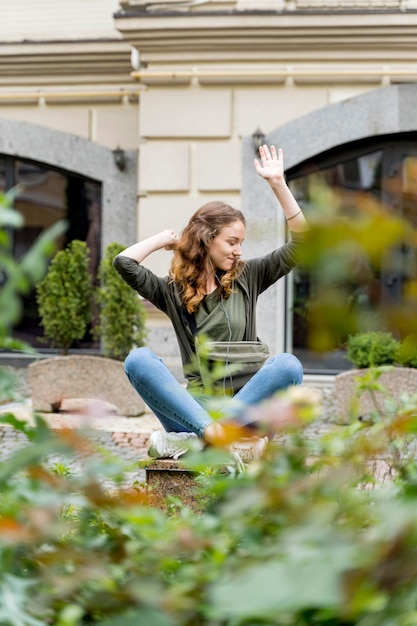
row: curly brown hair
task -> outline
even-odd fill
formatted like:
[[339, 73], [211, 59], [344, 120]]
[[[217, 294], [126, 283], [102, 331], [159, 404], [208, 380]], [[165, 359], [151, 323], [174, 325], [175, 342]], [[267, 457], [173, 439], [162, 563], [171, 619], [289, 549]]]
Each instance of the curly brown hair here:
[[[246, 222], [242, 212], [220, 201], [212, 201], [204, 205], [195, 212], [182, 232], [178, 243], [175, 249], [170, 270], [170, 277], [178, 286], [184, 304], [190, 313], [195, 312], [206, 295], [205, 291], [209, 271], [207, 267], [208, 249], [210, 242], [219, 234], [223, 227], [240, 220], [245, 227]], [[243, 260], [237, 260], [230, 270], [219, 275], [221, 294], [225, 299], [232, 293], [233, 281], [240, 275], [245, 264]]]

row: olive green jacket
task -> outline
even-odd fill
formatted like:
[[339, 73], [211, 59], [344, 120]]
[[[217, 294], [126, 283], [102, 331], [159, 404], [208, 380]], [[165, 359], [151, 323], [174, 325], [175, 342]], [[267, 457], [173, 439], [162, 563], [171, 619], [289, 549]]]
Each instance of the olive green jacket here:
[[[172, 322], [179, 345], [183, 367], [189, 366], [195, 353], [193, 334], [184, 315], [184, 306], [180, 297], [176, 284], [167, 277], [160, 277], [134, 260], [125, 256], [117, 255], [113, 262], [114, 267], [128, 285], [166, 314]], [[245, 301], [246, 326], [244, 340], [249, 341], [257, 341], [256, 320], [256, 305], [258, 296], [282, 277], [289, 273], [297, 264], [299, 259], [299, 249], [305, 237], [300, 233], [292, 233], [292, 240], [265, 256], [248, 260], [241, 274], [236, 281], [244, 293]], [[215, 340], [215, 336], [210, 339]]]

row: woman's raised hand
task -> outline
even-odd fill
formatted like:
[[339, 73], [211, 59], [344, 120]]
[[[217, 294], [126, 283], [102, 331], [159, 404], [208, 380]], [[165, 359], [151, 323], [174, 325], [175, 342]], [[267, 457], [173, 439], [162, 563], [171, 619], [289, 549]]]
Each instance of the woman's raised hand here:
[[162, 243], [161, 247], [164, 247], [165, 250], [174, 250], [178, 243], [179, 239], [176, 233], [172, 229], [168, 229], [160, 232], [161, 242]]
[[259, 148], [259, 152], [261, 163], [256, 158], [254, 161], [255, 167], [258, 174], [263, 178], [267, 180], [276, 179], [282, 179], [284, 175], [283, 153], [282, 149], [278, 149], [278, 154], [273, 144], [270, 148], [270, 150], [266, 144]]

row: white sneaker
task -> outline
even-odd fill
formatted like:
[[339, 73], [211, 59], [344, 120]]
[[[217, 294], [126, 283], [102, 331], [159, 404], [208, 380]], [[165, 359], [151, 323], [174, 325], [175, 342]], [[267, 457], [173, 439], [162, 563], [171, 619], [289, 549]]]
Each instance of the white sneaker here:
[[237, 476], [244, 473], [246, 469], [245, 463], [243, 461], [238, 452], [231, 452], [231, 454], [233, 461], [233, 465], [232, 465], [235, 475]]
[[203, 443], [195, 433], [181, 432], [180, 433], [155, 430], [155, 431], [151, 433], [148, 446], [148, 456], [157, 459], [170, 458], [177, 459], [191, 449], [202, 449]]
[[247, 463], [258, 460], [263, 456], [269, 441], [268, 437], [258, 437], [254, 436], [254, 437], [240, 439], [234, 442], [230, 446], [230, 452], [239, 456], [244, 463]]

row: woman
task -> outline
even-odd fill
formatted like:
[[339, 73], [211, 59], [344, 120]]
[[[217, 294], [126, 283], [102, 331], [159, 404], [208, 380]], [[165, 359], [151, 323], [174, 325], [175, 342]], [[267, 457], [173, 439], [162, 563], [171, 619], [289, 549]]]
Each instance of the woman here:
[[[223, 411], [224, 421], [214, 421], [207, 411], [207, 396], [190, 392], [191, 387], [196, 388], [201, 380], [200, 371], [190, 372], [190, 365], [195, 363], [195, 337], [202, 334], [212, 340], [229, 342], [257, 340], [255, 312], [258, 295], [288, 272], [297, 264], [297, 251], [307, 224], [302, 212], [285, 181], [282, 151], [265, 145], [259, 149], [261, 162], [255, 159], [256, 172], [268, 182], [283, 210], [291, 233], [291, 241], [264, 257], [243, 262], [241, 258], [245, 229], [245, 220], [242, 213], [223, 203], [211, 202], [200, 208], [191, 218], [180, 237], [172, 230], [167, 229], [127, 248], [114, 259], [114, 266], [125, 281], [142, 296], [168, 315], [175, 330], [188, 383], [186, 389], [177, 381], [161, 360], [146, 347], [132, 350], [125, 362], [125, 370], [132, 385], [159, 420], [165, 431], [156, 431], [151, 435], [148, 455], [158, 458], [177, 457], [187, 450], [187, 441], [198, 438], [209, 443], [227, 441], [226, 421], [246, 427], [251, 426], [244, 409], [270, 397], [277, 391], [302, 382], [302, 366], [296, 357], [285, 353], [270, 358], [234, 396], [225, 396]], [[169, 277], [161, 278], [139, 264], [152, 253], [162, 248], [174, 250]], [[268, 439], [254, 436], [236, 443], [234, 449], [243, 451], [246, 461], [260, 456]]]

